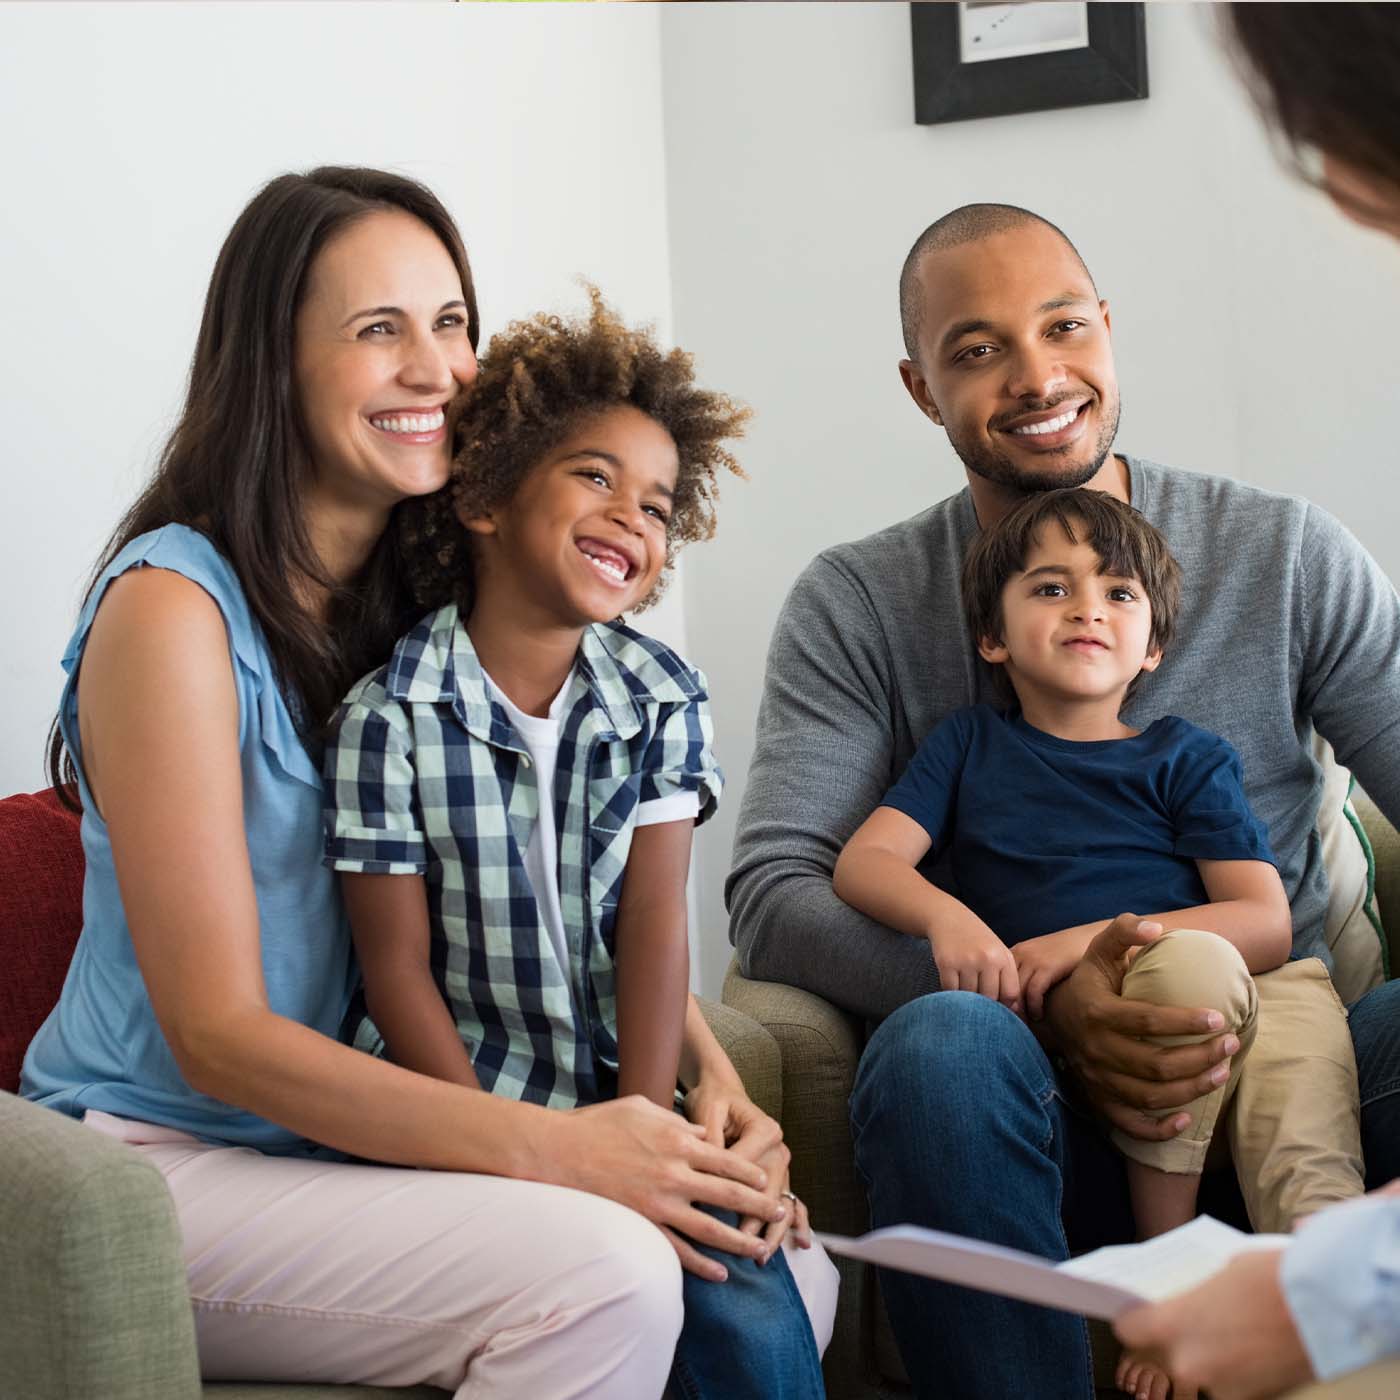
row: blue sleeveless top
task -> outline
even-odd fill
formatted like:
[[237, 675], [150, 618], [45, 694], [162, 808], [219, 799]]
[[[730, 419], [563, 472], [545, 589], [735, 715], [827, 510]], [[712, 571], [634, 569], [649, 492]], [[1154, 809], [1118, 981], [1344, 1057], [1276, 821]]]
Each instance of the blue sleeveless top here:
[[171, 525], [132, 540], [95, 582], [62, 661], [69, 678], [60, 703], [59, 725], [78, 768], [83, 810], [81, 833], [86, 863], [82, 932], [58, 1003], [31, 1043], [23, 1064], [20, 1093], [78, 1118], [89, 1108], [181, 1130], [209, 1140], [283, 1154], [323, 1152], [285, 1128], [195, 1091], [185, 1082], [157, 1022], [133, 950], [116, 880], [108, 831], [82, 775], [77, 704], [78, 666], [91, 623], [110, 581], [134, 567], [156, 567], [179, 573], [205, 589], [224, 615], [237, 694], [245, 828], [258, 905], [263, 972], [271, 1010], [336, 1038], [352, 987], [351, 945], [334, 875], [323, 866], [321, 775], [301, 740], [277, 684], [273, 661], [232, 567], [203, 535], [185, 526]]

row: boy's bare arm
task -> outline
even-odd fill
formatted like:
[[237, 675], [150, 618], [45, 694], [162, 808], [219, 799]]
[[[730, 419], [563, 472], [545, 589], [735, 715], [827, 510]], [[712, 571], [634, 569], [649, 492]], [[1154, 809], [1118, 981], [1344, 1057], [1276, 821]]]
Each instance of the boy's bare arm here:
[[846, 843], [833, 872], [833, 890], [842, 900], [888, 927], [929, 942], [943, 990], [971, 990], [1015, 1006], [1019, 1003], [1019, 983], [1012, 954], [995, 932], [958, 899], [925, 880], [916, 867], [931, 846], [928, 834], [918, 822], [892, 807], [878, 807]]
[[694, 826], [692, 819], [641, 826], [633, 834], [619, 900], [614, 943], [619, 1053], [619, 1095], [641, 1094], [664, 1107], [673, 1107], [689, 993], [689, 956], [685, 892]]
[[[1201, 860], [1196, 862], [1210, 903], [1138, 916], [1161, 924], [1165, 930], [1188, 928], [1214, 932], [1233, 944], [1240, 952], [1251, 974], [1277, 969], [1288, 958], [1292, 944], [1291, 910], [1277, 870], [1268, 862], [1252, 860], [1213, 861]], [[1111, 921], [1107, 919], [1058, 931], [1047, 936], [1077, 949], [1076, 963], [1096, 935]]]
[[395, 1063], [423, 1074], [471, 1088], [480, 1088], [471, 1059], [458, 1033], [454, 1019], [432, 975], [429, 958], [430, 929], [425, 880], [419, 875], [341, 874], [342, 888], [364, 982], [368, 1012], [384, 1039], [388, 1054]]
[[881, 806], [858, 828], [844, 847], [833, 871], [833, 886], [840, 899], [890, 928], [915, 937], [929, 939], [936, 930], [967, 919], [985, 928], [966, 906], [922, 877], [916, 867], [930, 849], [929, 835], [920, 824], [895, 808]]
[[1267, 972], [1282, 965], [1291, 954], [1293, 933], [1291, 909], [1277, 869], [1270, 863], [1257, 860], [1201, 860], [1196, 862], [1211, 903], [1193, 910], [1178, 911], [1173, 916], [1157, 916], [1166, 928], [1197, 927], [1219, 934], [1237, 947], [1251, 973]]

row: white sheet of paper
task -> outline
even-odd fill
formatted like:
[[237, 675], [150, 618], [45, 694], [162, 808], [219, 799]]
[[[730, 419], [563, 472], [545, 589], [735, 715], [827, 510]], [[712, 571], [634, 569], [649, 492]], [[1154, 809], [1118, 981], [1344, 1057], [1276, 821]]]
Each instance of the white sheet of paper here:
[[1100, 1280], [1078, 1278], [1060, 1273], [1052, 1263], [1035, 1256], [963, 1237], [912, 1226], [895, 1226], [873, 1231], [857, 1239], [813, 1232], [829, 1252], [1039, 1304], [1110, 1320], [1144, 1300], [1140, 1295]]
[[1130, 1291], [1150, 1301], [1159, 1301], [1191, 1288], [1217, 1272], [1239, 1254], [1254, 1250], [1283, 1248], [1289, 1241], [1290, 1236], [1273, 1234], [1245, 1234], [1208, 1216], [1200, 1216], [1186, 1225], [1142, 1243], [1102, 1248], [1055, 1266], [1058, 1272], [1089, 1281], [1104, 1282]]
[[1143, 1244], [1108, 1247], [1058, 1265], [1035, 1256], [968, 1238], [911, 1226], [888, 1227], [857, 1238], [813, 1232], [829, 1252], [1096, 1318], [1112, 1320], [1137, 1304], [1170, 1296], [1207, 1279], [1238, 1253], [1255, 1248], [1281, 1247], [1287, 1236], [1248, 1236], [1207, 1216]]

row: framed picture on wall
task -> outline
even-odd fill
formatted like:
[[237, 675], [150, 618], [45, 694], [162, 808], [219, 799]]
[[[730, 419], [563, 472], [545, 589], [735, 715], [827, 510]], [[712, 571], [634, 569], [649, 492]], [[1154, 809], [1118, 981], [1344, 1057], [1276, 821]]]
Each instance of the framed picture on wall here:
[[927, 3], [916, 0], [911, 5], [916, 123], [930, 124], [1148, 97], [1144, 4], [1129, 3]]

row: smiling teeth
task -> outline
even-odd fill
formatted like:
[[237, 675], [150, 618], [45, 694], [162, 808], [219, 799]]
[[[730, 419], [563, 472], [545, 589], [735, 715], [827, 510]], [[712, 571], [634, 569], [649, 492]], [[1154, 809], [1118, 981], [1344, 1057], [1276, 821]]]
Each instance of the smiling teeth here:
[[1079, 410], [1078, 406], [1056, 418], [1039, 423], [1016, 428], [1010, 431], [1017, 435], [1041, 435], [1056, 432], [1068, 426], [1075, 418]]
[[444, 425], [445, 417], [443, 410], [430, 414], [400, 414], [383, 417], [375, 417], [370, 419], [371, 424], [378, 429], [393, 433], [416, 434], [436, 431]]
[[580, 553], [599, 571], [614, 582], [621, 583], [626, 581], [631, 571], [631, 565], [619, 554], [615, 554], [610, 551], [606, 554], [595, 553], [589, 548], [579, 545]]
[[586, 558], [598, 569], [617, 582], [625, 581], [627, 574], [626, 568], [593, 555], [585, 554]]

